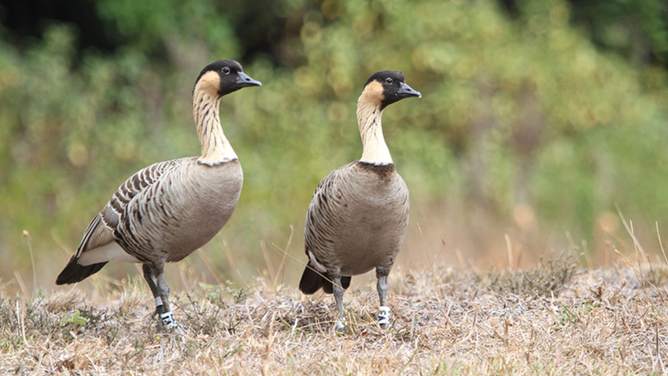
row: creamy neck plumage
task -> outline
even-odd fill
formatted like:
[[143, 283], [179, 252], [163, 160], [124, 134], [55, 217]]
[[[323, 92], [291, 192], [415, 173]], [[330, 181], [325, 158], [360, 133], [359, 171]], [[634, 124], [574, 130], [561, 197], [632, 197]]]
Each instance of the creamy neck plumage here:
[[384, 139], [381, 121], [382, 115], [382, 111], [379, 104], [366, 100], [364, 95], [359, 98], [357, 113], [358, 123], [363, 146], [363, 153], [360, 161], [377, 165], [387, 165], [393, 163], [388, 147]]
[[217, 96], [213, 96], [204, 90], [200, 90], [196, 87], [193, 99], [193, 115], [197, 126], [197, 130], [200, 140], [202, 151], [201, 157], [197, 159], [200, 163], [212, 166], [234, 160], [238, 158], [231, 145], [225, 136], [219, 118], [219, 109], [221, 97]]

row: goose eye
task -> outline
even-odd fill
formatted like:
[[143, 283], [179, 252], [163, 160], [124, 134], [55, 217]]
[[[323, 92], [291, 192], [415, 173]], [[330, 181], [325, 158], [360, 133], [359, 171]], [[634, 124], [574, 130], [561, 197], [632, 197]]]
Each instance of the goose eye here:
[[386, 78], [386, 80], [385, 80], [387, 84], [392, 84], [393, 82], [392, 78]]
[[225, 75], [228, 75], [230, 72], [230, 68], [228, 67], [224, 67], [223, 66], [222, 71]]

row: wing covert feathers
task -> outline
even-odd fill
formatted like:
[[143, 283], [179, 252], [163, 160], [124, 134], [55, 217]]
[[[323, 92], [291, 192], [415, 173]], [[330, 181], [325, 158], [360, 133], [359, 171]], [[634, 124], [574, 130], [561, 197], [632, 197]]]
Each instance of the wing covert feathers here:
[[99, 271], [107, 262], [93, 264], [84, 266], [76, 262], [84, 252], [103, 246], [115, 240], [114, 233], [118, 229], [128, 204], [136, 195], [145, 190], [161, 178], [164, 172], [179, 164], [175, 161], [167, 161], [154, 164], [139, 171], [126, 180], [118, 189], [103, 210], [93, 218], [86, 230], [77, 251], [57, 278], [56, 285], [76, 283]]

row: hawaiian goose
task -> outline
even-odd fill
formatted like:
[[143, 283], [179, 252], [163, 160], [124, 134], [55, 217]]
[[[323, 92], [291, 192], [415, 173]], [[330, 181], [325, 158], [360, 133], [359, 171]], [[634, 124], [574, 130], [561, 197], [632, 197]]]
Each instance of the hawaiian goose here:
[[243, 73], [240, 63], [230, 60], [219, 60], [208, 65], [203, 69], [196, 80], [193, 92], [193, 113], [202, 149], [202, 155], [157, 163], [143, 169], [132, 176], [121, 185], [108, 203], [89, 225], [77, 250], [56, 280], [57, 285], [76, 283], [99, 271], [109, 261], [142, 263], [144, 277], [155, 297], [156, 313], [160, 315], [162, 327], [169, 329], [179, 329], [169, 306], [169, 288], [163, 274], [164, 264], [181, 260], [213, 238], [228, 221], [237, 204], [242, 187], [243, 177], [242, 169], [237, 156], [224, 134], [219, 120], [219, 106], [223, 96], [245, 87], [262, 85]]
[[327, 293], [334, 293], [340, 320], [336, 326], [337, 330], [343, 330], [343, 292], [350, 284], [351, 276], [361, 274], [375, 268], [380, 306], [379, 323], [382, 328], [389, 327], [390, 309], [387, 305], [387, 278], [402, 244], [407, 227], [409, 215], [409, 191], [404, 181], [396, 171], [382, 132], [381, 119], [383, 111], [388, 105], [408, 97], [422, 97], [419, 93], [406, 84], [401, 71], [381, 71], [372, 75], [366, 83], [358, 101], [357, 116], [363, 147], [362, 158], [329, 173], [317, 186], [308, 210], [305, 225], [305, 251], [309, 261], [303, 273], [299, 288], [304, 294], [313, 294], [321, 288]]

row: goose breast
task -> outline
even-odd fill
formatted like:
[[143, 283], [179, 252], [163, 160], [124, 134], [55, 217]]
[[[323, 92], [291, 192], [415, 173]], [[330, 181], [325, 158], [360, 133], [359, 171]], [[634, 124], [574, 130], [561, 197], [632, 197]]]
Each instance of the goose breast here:
[[309, 208], [306, 224], [306, 246], [322, 264], [329, 268], [339, 269], [341, 274], [350, 276], [364, 273], [376, 267], [391, 267], [403, 241], [408, 223], [409, 203], [409, 194], [407, 186], [393, 165], [377, 166], [362, 162], [353, 162], [330, 173], [319, 185]]

